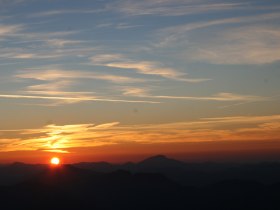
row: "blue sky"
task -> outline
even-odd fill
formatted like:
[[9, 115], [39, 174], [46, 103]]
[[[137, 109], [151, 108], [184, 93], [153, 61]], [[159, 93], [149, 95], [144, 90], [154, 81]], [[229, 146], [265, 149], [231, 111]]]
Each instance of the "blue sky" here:
[[[92, 125], [103, 125], [107, 128], [112, 126], [116, 136], [124, 129], [128, 132], [126, 141], [139, 142], [133, 138], [134, 125], [144, 130], [148, 124], [152, 132], [142, 142], [154, 142], [153, 138], [160, 138], [159, 142], [167, 142], [166, 134], [162, 134], [160, 129], [172, 124], [170, 132], [174, 132], [174, 141], [185, 139], [192, 141], [199, 139], [213, 140], [214, 138], [225, 139], [243, 129], [253, 129], [252, 139], [256, 138], [255, 133], [263, 135], [263, 126], [270, 122], [275, 130], [279, 127], [280, 49], [280, 3], [276, 1], [262, 1], [254, 0], [242, 1], [200, 0], [117, 0], [113, 1], [99, 0], [95, 1], [53, 0], [0, 0], [0, 107], [1, 123], [0, 140], [5, 147], [5, 151], [42, 149], [49, 147], [56, 150], [75, 147], [62, 141], [60, 145], [46, 146], [52, 137], [49, 130], [71, 125], [90, 129], [87, 139], [92, 135]], [[208, 129], [218, 134], [209, 138], [205, 136], [205, 129], [197, 130], [190, 125], [203, 123], [206, 119], [211, 122]], [[94, 146], [102, 144], [120, 143], [120, 139], [106, 138], [107, 133], [100, 137], [101, 143], [92, 142], [84, 145]], [[38, 135], [47, 137], [40, 141], [46, 142], [33, 148], [32, 146], [20, 147], [20, 142], [34, 142]], [[38, 129], [35, 136], [25, 134], [26, 130]], [[186, 135], [179, 133], [183, 129], [187, 129]], [[229, 118], [240, 120], [233, 123]], [[78, 131], [74, 131], [70, 134], [76, 135]], [[278, 133], [273, 130], [270, 135]], [[223, 119], [224, 125], [218, 119]], [[45, 127], [51, 124], [55, 127]]]

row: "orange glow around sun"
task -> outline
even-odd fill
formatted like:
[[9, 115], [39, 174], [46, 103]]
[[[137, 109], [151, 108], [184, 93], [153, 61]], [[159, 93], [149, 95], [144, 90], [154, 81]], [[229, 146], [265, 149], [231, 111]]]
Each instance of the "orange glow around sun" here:
[[56, 157], [53, 157], [53, 159], [52, 157], [50, 161], [51, 165], [59, 165], [60, 163], [60, 159]]

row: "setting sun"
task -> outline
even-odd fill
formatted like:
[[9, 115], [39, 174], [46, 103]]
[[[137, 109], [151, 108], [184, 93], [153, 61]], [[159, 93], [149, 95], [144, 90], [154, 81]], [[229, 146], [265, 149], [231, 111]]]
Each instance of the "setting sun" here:
[[53, 157], [50, 161], [51, 164], [54, 165], [59, 165], [60, 163], [60, 159], [56, 157]]

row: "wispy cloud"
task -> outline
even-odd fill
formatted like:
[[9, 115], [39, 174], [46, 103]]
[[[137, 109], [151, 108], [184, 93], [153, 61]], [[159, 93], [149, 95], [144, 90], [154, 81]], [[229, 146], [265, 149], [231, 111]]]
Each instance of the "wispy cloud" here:
[[187, 52], [185, 56], [192, 60], [197, 60], [204, 61], [217, 64], [263, 64], [272, 63], [280, 60], [280, 53], [278, 49], [280, 49], [280, 45], [278, 41], [280, 38], [280, 29], [276, 27], [262, 26], [256, 27], [242, 27], [235, 29], [229, 29], [221, 33], [211, 40], [205, 40], [205, 42], [201, 42], [196, 44], [195, 48], [191, 51]]
[[101, 23], [96, 26], [96, 28], [113, 28], [121, 30], [124, 29], [130, 29], [139, 27], [143, 27], [145, 25], [133, 24], [125, 23], [125, 22], [114, 24], [116, 23], [112, 23], [108, 22], [110, 23]]
[[249, 95], [243, 95], [231, 93], [219, 93], [212, 96], [172, 96], [150, 96], [153, 98], [173, 99], [175, 99], [191, 100], [202, 101], [241, 101], [262, 101], [266, 98], [257, 96]]
[[89, 71], [74, 70], [54, 69], [39, 69], [37, 70], [33, 69], [29, 70], [27, 69], [15, 75], [15, 77], [20, 78], [29, 79], [33, 79], [45, 81], [52, 81], [62, 79], [90, 79], [103, 80], [115, 83], [129, 83], [144, 82], [145, 80], [130, 77], [122, 76], [107, 74], [100, 74]]
[[13, 99], [24, 99], [43, 100], [54, 101], [49, 104], [44, 104], [44, 106], [54, 106], [75, 103], [95, 101], [106, 102], [138, 103], [143, 103], [156, 104], [161, 102], [146, 100], [135, 100], [127, 99], [123, 97], [105, 94], [97, 94], [91, 91], [73, 91], [72, 88], [73, 84], [81, 83], [81, 80], [101, 80], [119, 84], [128, 83], [139, 83], [146, 82], [146, 80], [135, 78], [115, 75], [105, 74], [96, 73], [91, 71], [71, 70], [67, 70], [56, 68], [50, 68], [42, 67], [44, 68], [30, 69], [23, 70], [14, 75], [15, 79], [26, 80], [35, 80], [41, 83], [33, 85], [29, 85], [25, 88], [21, 90], [7, 94], [2, 92], [0, 98]]
[[90, 58], [90, 61], [94, 64], [99, 65], [103, 65], [109, 62], [116, 62], [122, 60], [126, 60], [125, 56], [121, 54], [99, 54], [97, 55], [96, 55]]
[[146, 88], [133, 87], [129, 87], [127, 86], [125, 87], [120, 87], [117, 89], [121, 89], [123, 95], [130, 96], [142, 97], [149, 96], [149, 94], [150, 90]]
[[23, 25], [4, 25], [0, 24], [0, 37], [4, 37], [8, 35], [12, 35], [17, 32], [21, 31], [23, 29]]
[[31, 43], [38, 42], [46, 42], [49, 40], [61, 39], [73, 35], [80, 33], [82, 31], [76, 30], [55, 31], [51, 31], [37, 32], [33, 31], [31, 26], [27, 24], [25, 25], [21, 24], [15, 25], [1, 25], [0, 23], [0, 33], [2, 30], [2, 34], [13, 40], [13, 42], [18, 43], [24, 43], [33, 42]]
[[[89, 146], [89, 145], [94, 146], [102, 145], [102, 143], [93, 140], [89, 142], [89, 138], [93, 138], [95, 136], [99, 136], [98, 134], [94, 135], [95, 127], [93, 124], [78, 124], [74, 125], [66, 125], [62, 126], [54, 125], [48, 125], [42, 128], [38, 129], [32, 129], [20, 130], [19, 135], [28, 137], [22, 141], [18, 141], [13, 139], [9, 142], [8, 140], [4, 142], [0, 140], [1, 145], [4, 145], [1, 150], [4, 151], [29, 150], [41, 150], [57, 152], [59, 150], [63, 152], [68, 152], [64, 149], [70, 148], [78, 144], [82, 147]], [[108, 128], [110, 127], [108, 124], [104, 126]], [[114, 124], [110, 125], [114, 127]]]
[[235, 116], [225, 117], [203, 118], [204, 121], [210, 121], [216, 123], [258, 123], [271, 122], [280, 120], [280, 115], [265, 115], [263, 116]]
[[229, 102], [233, 101], [254, 102], [267, 100], [269, 99], [268, 97], [264, 97], [251, 95], [244, 95], [240, 94], [228, 93], [224, 92], [208, 96], [181, 96], [161, 95], [153, 95], [150, 90], [146, 88], [130, 87], [121, 87], [123, 88], [119, 88], [123, 91], [123, 95], [130, 96], [148, 98], [160, 99], [181, 100], [205, 101], [214, 101]]
[[242, 3], [238, 2], [237, 3], [227, 2], [222, 3], [218, 2], [200, 1], [178, 0], [173, 1], [169, 0], [157, 1], [159, 0], [144, 0], [140, 1], [126, 0], [122, 0], [108, 5], [107, 8], [112, 10], [116, 10], [122, 13], [129, 15], [148, 15], [171, 16], [179, 16], [183, 15], [203, 13], [207, 12], [207, 13], [215, 11], [215, 12], [220, 11], [225, 11], [233, 9], [239, 9], [243, 8], [246, 3]]
[[79, 14], [87, 14], [98, 13], [104, 11], [104, 9], [64, 9], [62, 10], [55, 10], [43, 11], [36, 13], [34, 13], [27, 16], [29, 17], [34, 18], [45, 17], [43, 18], [48, 17], [62, 15]]
[[61, 80], [59, 81], [52, 81], [47, 83], [35, 85], [31, 85], [27, 87], [27, 90], [32, 91], [54, 91], [54, 92], [62, 90], [72, 85], [73, 83], [73, 81], [65, 80]]
[[185, 76], [188, 74], [180, 72], [172, 68], [164, 67], [161, 63], [157, 62], [149, 61], [135, 61], [127, 58], [123, 55], [117, 54], [102, 54], [104, 55], [99, 55], [91, 57], [91, 60], [92, 64], [97, 65], [108, 66], [106, 67], [125, 69], [131, 69], [136, 71], [139, 73], [149, 75], [155, 75], [170, 79], [173, 79], [178, 81], [193, 82], [193, 83], [200, 82], [208, 81], [210, 79], [202, 78], [189, 78]]
[[[93, 95], [97, 93], [91, 92], [71, 91], [67, 90], [76, 83], [76, 82], [68, 80], [60, 80], [56, 81], [47, 81], [47, 83], [40, 84], [27, 86], [25, 90], [17, 92], [21, 95], [29, 95], [36, 96], [40, 97], [38, 99], [42, 96], [61, 97], [61, 99], [57, 100], [53, 98], [52, 103], [46, 104], [45, 102], [44, 105], [50, 106], [61, 105], [65, 104], [83, 102], [87, 97], [88, 99], [93, 98], [97, 98]], [[66, 98], [77, 98], [77, 100], [70, 100]], [[54, 99], [55, 101], [54, 103], [53, 101]]]
[[[191, 23], [170, 27], [159, 31], [160, 42], [154, 45], [157, 47], [170, 47], [180, 45], [186, 47], [180, 53], [187, 61], [202, 61], [217, 64], [262, 64], [271, 63], [279, 60], [280, 56], [278, 51], [279, 47], [277, 40], [279, 40], [279, 27], [275, 25], [274, 21], [280, 19], [279, 13], [266, 13], [268, 14], [221, 19]], [[194, 36], [197, 32], [196, 30], [207, 28], [215, 36]], [[215, 26], [226, 26], [232, 25], [234, 27], [222, 27], [217, 29], [213, 32], [209, 28]], [[268, 21], [272, 21], [270, 24], [264, 24]]]
[[47, 44], [52, 45], [50, 46], [60, 47], [64, 47], [66, 45], [74, 45], [84, 43], [84, 41], [77, 40], [73, 40], [59, 39], [49, 39], [51, 40], [46, 40]]
[[9, 59], [26, 60], [43, 59], [43, 60], [47, 59], [58, 60], [64, 58], [70, 57], [74, 57], [78, 58], [85, 57], [92, 53], [92, 52], [96, 50], [95, 48], [83, 47], [70, 48], [70, 49], [61, 48], [57, 45], [55, 45], [59, 48], [52, 48], [49, 44], [48, 48], [45, 47], [40, 45], [39, 46], [38, 48], [8, 48], [0, 49], [0, 58], [4, 58], [3, 59], [7, 58]]
[[254, 22], [263, 22], [269, 20], [273, 20], [278, 19], [280, 18], [280, 14], [278, 13], [268, 13], [266, 14], [257, 15], [251, 16], [247, 16], [228, 18], [224, 18], [220, 19], [203, 21], [191, 23], [168, 27], [168, 28], [161, 29], [159, 33], [168, 34], [177, 34], [184, 33], [190, 31], [219, 25], [231, 24], [244, 23], [244, 24]]
[[[56, 31], [34, 32], [30, 25], [0, 25], [0, 38], [3, 38], [8, 43], [12, 43], [17, 45], [6, 45], [0, 49], [0, 58], [17, 59], [23, 59], [27, 60], [38, 59], [56, 59], [69, 56], [81, 57], [86, 55], [96, 49], [88, 46], [83, 46], [84, 41], [80, 40], [70, 39], [69, 36], [80, 33], [80, 31]], [[75, 47], [70, 49], [64, 47], [68, 46], [72, 46], [75, 45]]]
[[[75, 103], [88, 101], [111, 102], [133, 103], [144, 103], [157, 104], [161, 102], [150, 101], [138, 100], [132, 100], [118, 99], [100, 98], [91, 96], [83, 96], [71, 97], [57, 96], [31, 95], [26, 95], [6, 94], [0, 94], [0, 98], [15, 99], [34, 99], [53, 100], [59, 100], [63, 101], [67, 103]], [[62, 93], [67, 95], [67, 91], [65, 94], [64, 92]], [[75, 93], [73, 92], [70, 94], [72, 95]]]
[[[266, 116], [238, 116], [214, 118], [205, 118], [195, 121], [170, 123], [166, 124], [123, 125], [118, 122], [114, 122], [97, 125], [91, 124], [57, 125], [48, 125], [41, 128], [33, 129], [25, 129], [13, 131], [0, 130], [0, 141], [1, 147], [0, 151], [38, 150], [50, 151], [57, 152], [57, 151], [66, 152], [71, 148], [92, 147], [107, 145], [128, 143], [147, 144], [173, 143], [184, 142], [226, 141], [267, 141], [279, 139], [280, 115], [270, 115]], [[19, 138], [15, 139], [6, 137], [6, 132], [15, 132]]]

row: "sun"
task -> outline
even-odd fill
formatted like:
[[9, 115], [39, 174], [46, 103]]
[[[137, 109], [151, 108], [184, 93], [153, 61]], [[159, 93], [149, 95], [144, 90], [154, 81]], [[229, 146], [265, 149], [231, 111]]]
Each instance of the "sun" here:
[[52, 157], [50, 161], [51, 165], [59, 165], [60, 163], [60, 159], [57, 157], [53, 157], [53, 159]]

